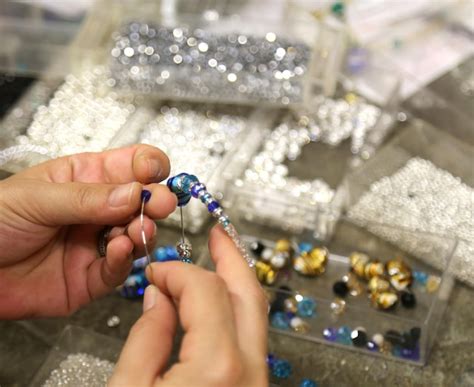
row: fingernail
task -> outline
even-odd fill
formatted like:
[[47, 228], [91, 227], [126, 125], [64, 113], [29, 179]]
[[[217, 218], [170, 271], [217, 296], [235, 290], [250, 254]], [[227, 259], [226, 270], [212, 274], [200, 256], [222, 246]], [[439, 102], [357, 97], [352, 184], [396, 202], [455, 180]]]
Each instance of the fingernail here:
[[119, 186], [112, 191], [109, 196], [108, 202], [111, 207], [120, 207], [129, 204], [134, 185], [136, 183], [132, 183], [128, 184]]
[[148, 166], [150, 177], [155, 177], [161, 174], [162, 171], [161, 166], [159, 161], [155, 159], [149, 159], [148, 162]]
[[143, 312], [145, 312], [150, 309], [155, 305], [157, 296], [158, 294], [158, 290], [155, 285], [149, 284], [145, 290], [143, 302]]

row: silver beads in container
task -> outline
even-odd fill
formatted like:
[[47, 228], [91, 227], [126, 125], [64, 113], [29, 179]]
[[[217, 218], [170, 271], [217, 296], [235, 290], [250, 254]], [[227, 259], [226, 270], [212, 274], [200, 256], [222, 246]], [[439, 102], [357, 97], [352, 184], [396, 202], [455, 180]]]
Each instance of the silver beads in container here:
[[132, 22], [125, 25], [113, 34], [113, 46], [110, 53], [110, 68], [118, 86], [144, 93], [154, 93], [166, 97], [248, 103], [259, 101], [284, 105], [301, 101], [303, 96], [304, 77], [308, 70], [310, 58], [310, 49], [304, 43], [283, 38], [272, 32], [268, 32], [263, 36], [252, 36], [241, 33], [219, 33], [199, 28], [178, 27], [170, 28], [152, 23]]

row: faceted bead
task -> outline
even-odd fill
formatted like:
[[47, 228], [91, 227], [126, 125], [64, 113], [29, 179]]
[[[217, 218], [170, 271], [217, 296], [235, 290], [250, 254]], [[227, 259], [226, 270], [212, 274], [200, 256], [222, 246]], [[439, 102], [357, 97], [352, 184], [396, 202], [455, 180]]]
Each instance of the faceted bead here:
[[182, 261], [184, 263], [193, 263], [191, 259], [189, 258], [183, 258]]
[[307, 333], [309, 330], [309, 325], [301, 318], [296, 316], [292, 318], [291, 317], [290, 324], [291, 328], [296, 332], [301, 333]]
[[406, 348], [402, 348], [401, 351], [400, 355], [401, 357], [406, 359], [415, 360], [415, 361], [420, 359], [420, 351], [419, 346], [414, 347], [416, 348], [410, 349]]
[[372, 341], [368, 341], [366, 346], [369, 351], [375, 352], [379, 350], [379, 347]]
[[292, 368], [290, 363], [289, 362], [285, 360], [277, 359], [274, 363], [272, 371], [273, 376], [274, 376], [281, 379], [286, 379], [290, 376], [292, 372]]
[[197, 183], [199, 183], [199, 181], [197, 177], [193, 175], [186, 174], [186, 175], [182, 177], [182, 179], [181, 188], [184, 193], [191, 195], [191, 187]]
[[364, 275], [367, 280], [368, 280], [375, 276], [381, 276], [385, 273], [385, 268], [383, 263], [377, 261], [373, 261], [365, 265], [364, 270]]
[[402, 291], [400, 297], [402, 305], [406, 308], [414, 308], [416, 305], [416, 298], [414, 294], [410, 292], [406, 291]]
[[146, 204], [151, 198], [152, 193], [148, 190], [142, 190], [141, 195], [141, 200], [145, 202]]
[[189, 244], [185, 242], [179, 242], [176, 247], [176, 249], [180, 258], [183, 259], [187, 259], [191, 258], [192, 254], [192, 246]]
[[289, 255], [286, 253], [282, 252], [278, 252], [272, 256], [270, 260], [270, 263], [273, 268], [278, 270], [284, 267], [287, 263], [289, 259]]
[[386, 267], [387, 272], [389, 276], [391, 276], [402, 273], [403, 274], [412, 276], [411, 275], [411, 269], [400, 259], [395, 259], [387, 262]]
[[307, 242], [300, 242], [298, 246], [299, 252], [301, 253], [305, 252], [308, 253], [313, 249], [313, 245], [311, 243]]
[[191, 194], [194, 198], [198, 198], [201, 191], [206, 190], [206, 186], [205, 185], [201, 183], [196, 183], [198, 184], [194, 184], [191, 188]]
[[346, 326], [343, 326], [339, 328], [337, 332], [337, 339], [336, 341], [341, 344], [348, 345], [352, 345], [351, 332], [350, 328]]
[[390, 276], [390, 283], [396, 290], [400, 291], [405, 290], [412, 284], [412, 280], [411, 273], [403, 273], [401, 272]]
[[270, 370], [272, 370], [273, 367], [276, 360], [276, 359], [274, 355], [270, 353], [270, 354], [267, 355], [266, 362]]
[[225, 215], [223, 215], [218, 218], [218, 222], [224, 227], [231, 225], [230, 224], [230, 222], [229, 218]]
[[437, 276], [431, 275], [430, 275], [427, 280], [426, 285], [426, 291], [429, 293], [433, 293], [437, 291], [441, 282], [441, 278]]
[[212, 195], [209, 193], [207, 192], [202, 195], [201, 195], [199, 199], [201, 200], [201, 202], [205, 204], [208, 201], [212, 199]]
[[299, 387], [318, 387], [318, 384], [314, 381], [310, 379], [302, 379], [299, 385]]
[[315, 314], [316, 306], [316, 301], [311, 298], [307, 297], [303, 297], [303, 299], [302, 300], [298, 302], [297, 308], [297, 312], [299, 316], [304, 317], [311, 317]]
[[348, 294], [349, 290], [349, 289], [346, 283], [342, 281], [338, 281], [334, 283], [333, 288], [333, 292], [338, 296], [342, 298], [343, 298]]
[[359, 277], [362, 278], [365, 276], [364, 268], [365, 269], [366, 264], [368, 264], [370, 260], [369, 256], [363, 253], [355, 252], [350, 255], [351, 270]]
[[371, 301], [373, 306], [380, 309], [387, 310], [392, 308], [395, 307], [398, 301], [398, 296], [394, 292], [388, 291], [384, 291], [386, 292], [376, 292], [371, 295]]
[[377, 333], [373, 335], [372, 340], [378, 347], [380, 347], [382, 346], [384, 342], [384, 338], [382, 334], [381, 333]]
[[330, 307], [333, 313], [337, 315], [339, 315], [343, 313], [345, 311], [346, 303], [343, 299], [337, 298], [335, 300], [331, 302]]
[[211, 202], [207, 205], [208, 211], [212, 213], [215, 210], [220, 207], [219, 203], [217, 201], [213, 201]]
[[262, 253], [265, 248], [264, 244], [259, 241], [255, 241], [251, 243], [249, 247], [251, 252], [258, 258], [260, 258], [262, 254]]
[[281, 312], [275, 312], [275, 313], [271, 315], [271, 326], [275, 328], [285, 330], [289, 329], [289, 322], [285, 313]]
[[367, 344], [368, 340], [367, 335], [364, 329], [360, 328], [355, 328], [351, 333], [351, 339], [354, 346], [361, 347], [365, 347]]
[[323, 335], [326, 340], [331, 341], [336, 341], [337, 339], [337, 329], [335, 328], [325, 328], [323, 331]]
[[427, 281], [428, 279], [428, 274], [424, 272], [418, 271], [414, 271], [413, 274], [414, 280], [422, 286], [426, 286]]
[[296, 313], [297, 311], [297, 302], [294, 297], [288, 297], [284, 302], [285, 311]]
[[264, 248], [261, 255], [261, 259], [265, 261], [270, 261], [273, 255], [273, 250], [269, 248]]

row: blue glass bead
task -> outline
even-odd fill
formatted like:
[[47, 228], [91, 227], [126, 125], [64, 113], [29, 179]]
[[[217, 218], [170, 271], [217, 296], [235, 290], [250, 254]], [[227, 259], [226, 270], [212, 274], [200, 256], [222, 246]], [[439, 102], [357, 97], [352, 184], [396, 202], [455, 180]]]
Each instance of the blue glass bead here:
[[179, 255], [177, 251], [175, 246], [169, 245], [167, 246], [165, 246], [166, 256], [167, 256], [167, 260], [177, 260], [179, 259]]
[[285, 315], [288, 321], [289, 321], [296, 316], [296, 314], [292, 312], [285, 312]]
[[150, 200], [151, 196], [152, 195], [150, 191], [146, 190], [142, 190], [141, 195], [141, 200], [145, 202], [146, 203]]
[[366, 346], [369, 351], [376, 352], [379, 350], [378, 346], [372, 341], [368, 341]]
[[136, 273], [138, 273], [144, 270], [148, 262], [146, 257], [143, 257], [133, 261], [132, 266], [132, 270], [131, 272], [135, 274]]
[[302, 379], [300, 383], [299, 387], [316, 387], [319, 385], [316, 382], [310, 379]]
[[307, 242], [301, 242], [300, 244], [299, 242], [298, 248], [300, 252], [301, 253], [305, 252], [309, 252], [313, 249], [313, 245], [311, 243]]
[[419, 360], [420, 358], [420, 351], [419, 346], [416, 346], [415, 349], [412, 349], [402, 348], [400, 354], [401, 357], [406, 359], [415, 360]]
[[348, 345], [352, 345], [351, 333], [351, 329], [350, 328], [346, 326], [341, 326], [337, 331], [337, 337], [336, 341], [341, 344]]
[[423, 286], [425, 286], [429, 277], [427, 273], [419, 271], [414, 271], [413, 274], [413, 276], [416, 282]]
[[200, 197], [201, 202], [205, 204], [206, 202], [207, 201], [212, 198], [212, 195], [210, 193], [206, 192], [205, 194]]
[[173, 177], [172, 177], [167, 180], [167, 185], [171, 192], [172, 192], [177, 196], [178, 200], [178, 206], [184, 206], [190, 201], [191, 197], [189, 193], [184, 191], [182, 185], [183, 185], [183, 181], [187, 176], [192, 176], [185, 173], [182, 173]]
[[284, 330], [289, 329], [289, 322], [284, 312], [275, 312], [271, 317], [271, 325], [272, 327]]
[[198, 184], [194, 184], [191, 189], [191, 194], [194, 198], [198, 198], [201, 191], [206, 189], [206, 187], [205, 185], [201, 183], [196, 183]]
[[180, 260], [184, 263], [188, 263], [192, 264], [194, 262], [189, 258], [183, 258]]
[[183, 176], [181, 186], [182, 191], [187, 194], [191, 194], [191, 186], [194, 184], [199, 183], [199, 182], [198, 178], [194, 175], [185, 175], [187, 176]]
[[315, 314], [316, 304], [315, 300], [311, 298], [307, 297], [303, 297], [303, 298], [297, 305], [297, 311], [299, 316], [302, 317], [311, 317]]
[[213, 201], [207, 205], [208, 211], [212, 213], [215, 210], [220, 207], [219, 203], [217, 201]]
[[129, 275], [125, 281], [120, 291], [121, 295], [126, 298], [137, 298], [143, 295], [145, 289], [148, 284], [148, 282], [143, 271], [142, 273], [133, 274]]
[[161, 247], [155, 250], [155, 257], [158, 262], [166, 261], [167, 260], [167, 256], [166, 249], [167, 248]]
[[325, 328], [323, 331], [323, 335], [326, 340], [331, 341], [333, 342], [337, 340], [338, 335], [337, 334], [337, 329], [335, 328], [329, 327], [331, 328]]
[[272, 354], [268, 354], [266, 360], [268, 366], [270, 370], [272, 370], [275, 362], [276, 360], [275, 356]]
[[392, 351], [392, 355], [397, 357], [401, 357], [402, 349], [400, 346], [393, 346]]
[[276, 377], [281, 379], [285, 379], [289, 377], [291, 375], [292, 369], [291, 365], [288, 361], [279, 359], [276, 359], [272, 368], [272, 374]]

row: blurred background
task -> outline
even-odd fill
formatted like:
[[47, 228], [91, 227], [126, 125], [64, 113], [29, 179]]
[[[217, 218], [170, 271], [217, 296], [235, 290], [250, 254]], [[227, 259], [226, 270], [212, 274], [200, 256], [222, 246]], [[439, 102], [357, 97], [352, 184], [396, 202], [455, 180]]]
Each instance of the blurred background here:
[[[272, 384], [285, 386], [344, 385], [474, 385], [474, 314], [470, 306], [474, 282], [474, 3], [470, 0], [152, 0], [52, 0], [20, 1], [0, 0], [0, 179], [51, 158], [82, 152], [96, 152], [142, 142], [162, 148], [170, 157], [173, 174], [184, 172], [196, 174], [227, 210], [258, 264], [256, 272], [271, 301], [269, 353], [291, 365], [283, 374], [269, 363]], [[141, 313], [141, 297], [146, 284], [143, 259], [117, 292], [82, 309], [70, 317], [0, 323], [0, 385], [59, 385], [50, 374], [74, 354], [83, 353], [109, 361], [89, 382], [91, 386], [106, 380], [128, 331]], [[207, 251], [207, 233], [213, 220], [198, 201], [185, 207], [185, 231], [194, 248], [193, 263], [212, 270]], [[152, 257], [158, 261], [179, 259], [174, 246], [180, 237], [179, 211], [160, 223], [160, 239]], [[388, 269], [398, 261], [397, 277]], [[356, 252], [365, 254], [363, 261], [354, 258]]]

